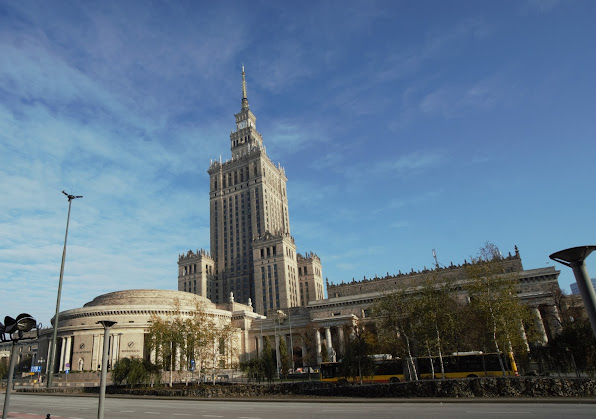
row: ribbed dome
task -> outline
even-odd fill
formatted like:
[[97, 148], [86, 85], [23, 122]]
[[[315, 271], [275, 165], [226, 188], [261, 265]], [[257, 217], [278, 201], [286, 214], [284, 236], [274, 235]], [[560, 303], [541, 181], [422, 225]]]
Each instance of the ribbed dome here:
[[149, 289], [136, 289], [130, 290], [119, 291], [101, 295], [95, 298], [90, 302], [86, 303], [83, 307], [102, 306], [172, 306], [177, 298], [181, 308], [194, 308], [197, 303], [213, 305], [207, 298], [190, 293], [181, 291]]

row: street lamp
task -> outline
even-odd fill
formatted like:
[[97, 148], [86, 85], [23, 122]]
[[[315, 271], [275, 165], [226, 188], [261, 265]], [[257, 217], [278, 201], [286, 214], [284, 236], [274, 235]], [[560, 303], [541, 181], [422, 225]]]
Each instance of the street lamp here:
[[281, 333], [281, 319], [285, 317], [285, 313], [281, 310], [277, 310], [274, 319], [274, 329], [275, 327], [275, 319], [276, 317], [278, 322], [279, 328], [279, 337], [277, 334], [277, 329], [276, 332], [276, 353], [277, 373], [277, 378], [280, 379], [281, 360], [280, 355], [280, 346], [281, 336], [283, 336]]
[[596, 248], [593, 244], [592, 246], [581, 246], [567, 249], [554, 253], [549, 256], [551, 259], [564, 265], [572, 268], [578, 287], [592, 327], [593, 332], [596, 336], [596, 295], [593, 284], [591, 282], [584, 261]]
[[83, 196], [76, 196], [68, 194], [63, 189], [62, 193], [67, 196], [69, 204], [64, 245], [60, 273], [56, 307], [53, 330], [53, 336], [50, 345], [50, 350], [48, 360], [48, 367], [47, 388], [51, 388], [53, 375], [55, 352], [56, 347], [59, 313], [64, 268], [69, 222], [72, 200], [79, 198], [83, 198]]
[[15, 320], [7, 315], [3, 325], [0, 321], [0, 340], [3, 342], [12, 341], [8, 378], [3, 411], [2, 419], [7, 419], [14, 372], [16, 356], [16, 344], [19, 340], [26, 339], [34, 339], [40, 336], [24, 337], [24, 333], [28, 332], [37, 327], [38, 334], [41, 325], [37, 326], [36, 321], [33, 317], [25, 313], [20, 313]]
[[101, 324], [104, 328], [104, 337], [102, 359], [101, 377], [100, 386], [100, 393], [98, 407], [98, 419], [104, 419], [104, 403], [106, 387], [107, 373], [107, 368], [109, 353], [109, 329], [117, 323], [117, 322], [106, 320], [103, 321], [98, 321], [97, 324]]
[[290, 349], [291, 354], [292, 372], [293, 373], [295, 372], [294, 353], [293, 341], [292, 332], [291, 313], [291, 307], [288, 307], [289, 326], [290, 338], [290, 343], [291, 351]]

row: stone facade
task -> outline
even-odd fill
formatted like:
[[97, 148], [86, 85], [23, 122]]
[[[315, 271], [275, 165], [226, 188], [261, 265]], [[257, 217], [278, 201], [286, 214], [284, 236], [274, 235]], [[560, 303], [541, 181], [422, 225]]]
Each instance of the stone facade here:
[[299, 291], [296, 258], [296, 247], [293, 238], [288, 234], [273, 235], [267, 232], [263, 237], [260, 237], [253, 241], [253, 250], [254, 272], [256, 296], [255, 305], [257, 312], [262, 313], [284, 307], [294, 307], [299, 305], [300, 296]]
[[180, 255], [178, 263], [179, 267], [178, 278], [178, 290], [187, 292], [206, 297], [215, 302], [215, 262], [208, 252], [203, 249], [194, 252], [190, 250], [184, 255]]
[[[338, 284], [327, 284], [327, 291], [329, 298], [348, 297], [346, 296], [375, 293], [382, 293], [400, 288], [409, 288], [413, 289], [420, 288], [428, 280], [440, 282], [450, 281], [455, 282], [462, 281], [465, 277], [465, 267], [470, 264], [466, 261], [460, 265], [455, 265], [452, 263], [447, 267], [441, 267], [434, 269], [429, 269], [425, 268], [419, 271], [412, 271], [408, 273], [388, 274], [384, 277], [364, 278], [359, 281], [353, 280], [347, 283], [342, 282]], [[516, 247], [515, 255], [510, 254], [500, 262], [504, 272], [508, 273], [515, 272], [524, 272], [520, 255]]]
[[309, 301], [320, 300], [325, 298], [325, 291], [322, 273], [322, 267], [320, 259], [315, 253], [306, 253], [304, 257], [298, 253], [297, 257], [299, 284], [300, 282], [300, 294], [301, 298], [300, 302], [302, 306], [306, 306]]

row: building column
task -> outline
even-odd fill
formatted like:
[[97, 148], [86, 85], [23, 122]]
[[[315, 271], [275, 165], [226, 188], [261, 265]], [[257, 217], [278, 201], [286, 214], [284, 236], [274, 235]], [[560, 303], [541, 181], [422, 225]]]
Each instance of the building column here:
[[257, 354], [259, 357], [263, 355], [264, 345], [264, 340], [263, 336], [259, 336], [257, 339]]
[[325, 337], [327, 350], [329, 358], [331, 362], [335, 362], [336, 360], [335, 352], [332, 345], [331, 332], [330, 327], [325, 327]]
[[71, 358], [70, 358], [73, 336], [70, 336], [66, 337], [66, 347], [64, 353], [64, 368], [66, 371], [66, 365], [69, 364], [69, 369], [72, 369], [71, 362]]
[[321, 344], [321, 340], [320, 333], [319, 329], [315, 329], [315, 334], [317, 363], [319, 366], [322, 362]]
[[530, 349], [523, 323], [520, 319], [519, 321], [519, 326], [520, 334], [522, 338], [523, 342], [527, 352], [530, 352]]
[[246, 361], [246, 357], [247, 355], [249, 360], [251, 357], [252, 348], [250, 348], [250, 340], [248, 327], [246, 325], [246, 321], [245, 323], [245, 328], [242, 333], [243, 333], [244, 342], [243, 343], [244, 348], [241, 348], [241, 354], [245, 354], [243, 360]]
[[156, 364], [157, 363], [156, 354], [156, 349], [157, 348], [153, 347], [150, 352], [150, 361], [152, 364]]
[[66, 346], [64, 337], [60, 337], [61, 345], [61, 349], [59, 361], [58, 372], [63, 372], [64, 370], [64, 364], [65, 348]]
[[101, 366], [103, 362], [103, 356], [107, 356], [107, 354], [104, 355], [103, 350], [104, 335], [100, 334], [98, 337], [97, 367], [96, 368], [97, 371], [101, 371]]
[[111, 336], [112, 341], [111, 343], [110, 358], [109, 365], [110, 363], [110, 368], [113, 368], [115, 364], [118, 359], [118, 355], [119, 349], [120, 344], [121, 334], [115, 334]]
[[51, 338], [47, 340], [49, 342], [47, 351], [45, 369], [45, 374], [47, 375], [50, 362], [49, 358], [50, 356], [50, 351], [52, 344], [52, 340]]
[[551, 305], [547, 307], [548, 314], [548, 320], [547, 322], [552, 336], [556, 336], [562, 332], [562, 322], [560, 314], [558, 309], [556, 305]]
[[120, 357], [122, 350], [122, 336], [124, 336], [121, 332], [118, 336], [118, 348], [116, 351], [116, 361], [120, 361]]
[[344, 355], [345, 353], [345, 347], [344, 334], [343, 325], [341, 325], [337, 327], [338, 338], [339, 344], [339, 355]]
[[303, 368], [305, 365], [305, 361], [308, 357], [308, 351], [306, 346], [304, 342], [303, 342], [301, 346], [301, 355]]
[[540, 311], [537, 307], [532, 307], [531, 309], [534, 317], [534, 322], [539, 335], [539, 342], [543, 344], [544, 344], [548, 343], [548, 339]]
[[100, 336], [94, 334], [93, 336], [92, 353], [90, 370], [95, 371], [99, 370], [98, 366], [100, 365], [99, 351], [100, 345], [99, 346], [100, 340]]

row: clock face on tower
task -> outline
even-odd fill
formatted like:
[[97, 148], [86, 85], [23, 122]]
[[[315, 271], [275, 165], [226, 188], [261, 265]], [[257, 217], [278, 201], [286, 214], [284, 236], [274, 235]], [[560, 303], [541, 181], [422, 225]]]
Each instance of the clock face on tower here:
[[246, 121], [242, 121], [238, 123], [238, 129], [241, 129], [246, 127], [247, 126], [247, 122]]

